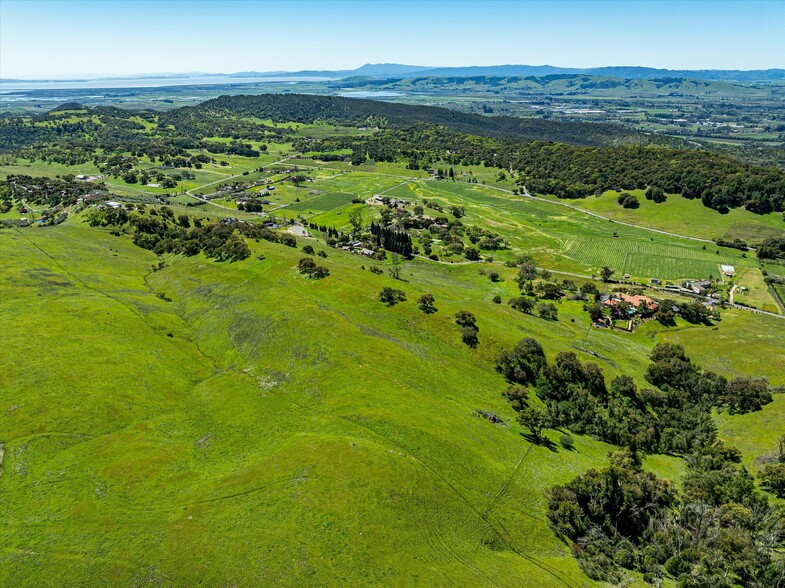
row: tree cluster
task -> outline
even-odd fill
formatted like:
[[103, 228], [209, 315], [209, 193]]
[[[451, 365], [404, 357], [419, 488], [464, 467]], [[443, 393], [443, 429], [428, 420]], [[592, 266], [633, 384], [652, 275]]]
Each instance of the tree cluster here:
[[729, 381], [724, 377], [702, 369], [691, 362], [680, 345], [658, 344], [651, 355], [652, 363], [647, 367], [646, 380], [656, 388], [639, 390], [630, 376], [618, 376], [608, 384], [598, 365], [592, 362], [582, 363], [573, 352], [558, 353], [553, 364], [548, 363], [542, 348], [534, 339], [522, 339], [512, 350], [502, 352], [497, 359], [497, 370], [514, 384], [533, 386], [538, 397], [545, 405], [552, 426], [565, 426], [575, 433], [592, 435], [607, 442], [650, 452], [686, 455], [695, 447], [710, 444], [716, 439], [716, 428], [711, 417], [712, 409], [725, 409], [734, 414], [757, 411], [772, 401], [772, 394], [778, 391], [762, 379], [740, 377]]
[[771, 238], [763, 241], [758, 247], [756, 252], [759, 259], [766, 259], [770, 260], [785, 259], [785, 238]]
[[785, 575], [785, 564], [781, 552], [785, 535], [785, 511], [769, 502], [756, 488], [752, 478], [745, 468], [739, 465], [740, 453], [716, 442], [696, 449], [689, 455], [682, 491], [642, 469], [634, 452], [620, 452], [611, 456], [611, 465], [603, 470], [591, 470], [566, 484], [553, 487], [548, 496], [548, 518], [553, 531], [572, 544], [572, 551], [584, 571], [592, 578], [616, 584], [623, 581], [623, 569], [641, 571], [646, 582], [657, 585], [663, 576], [674, 578], [679, 588], [717, 587], [732, 588], [739, 585], [762, 588], [780, 586]]
[[315, 261], [312, 257], [302, 257], [298, 263], [298, 269], [300, 273], [316, 279], [321, 279], [330, 275], [329, 269], [324, 266], [317, 265]]
[[478, 335], [479, 329], [476, 323], [476, 319], [473, 313], [464, 310], [460, 310], [454, 316], [454, 320], [461, 328], [461, 334], [462, 342], [472, 348], [476, 347], [479, 343]]
[[631, 209], [635, 209], [639, 208], [640, 204], [638, 197], [628, 192], [621, 192], [617, 198], [617, 202], [624, 208]]
[[404, 231], [399, 231], [378, 225], [372, 221], [370, 230], [375, 239], [377, 245], [382, 247], [386, 250], [399, 254], [407, 258], [412, 257], [412, 240], [408, 233]]

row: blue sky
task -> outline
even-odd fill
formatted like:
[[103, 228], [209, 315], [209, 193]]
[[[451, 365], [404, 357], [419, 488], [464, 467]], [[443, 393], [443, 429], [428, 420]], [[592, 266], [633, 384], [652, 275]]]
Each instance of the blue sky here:
[[85, 2], [74, 0], [0, 0], [0, 78], [165, 72], [221, 72], [314, 69], [350, 69], [366, 63], [392, 62], [435, 66], [517, 64], [572, 66], [635, 65], [681, 69], [759, 69], [785, 66], [785, 0], [691, 1], [470, 1], [399, 0], [251, 2], [247, 1], [111, 0]]

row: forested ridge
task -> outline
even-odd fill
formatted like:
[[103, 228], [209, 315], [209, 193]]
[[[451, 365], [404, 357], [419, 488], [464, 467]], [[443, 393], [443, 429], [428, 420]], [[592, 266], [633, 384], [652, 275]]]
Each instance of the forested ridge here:
[[259, 96], [222, 96], [193, 107], [186, 107], [173, 112], [180, 116], [187, 112], [202, 112], [229, 113], [281, 122], [311, 123], [321, 121], [343, 124], [383, 125], [389, 128], [406, 128], [418, 123], [443, 126], [456, 131], [489, 137], [507, 137], [525, 141], [537, 140], [566, 142], [571, 144], [601, 146], [634, 143], [647, 143], [653, 141], [649, 136], [612, 125], [593, 123], [551, 121], [540, 119], [503, 116], [493, 117], [457, 112], [446, 108], [403, 104], [373, 100], [328, 96], [267, 94]]

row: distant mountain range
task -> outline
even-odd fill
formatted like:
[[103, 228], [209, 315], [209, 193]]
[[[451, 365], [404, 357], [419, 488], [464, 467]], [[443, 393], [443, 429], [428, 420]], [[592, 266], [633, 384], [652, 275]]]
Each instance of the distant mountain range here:
[[611, 66], [592, 68], [569, 68], [546, 65], [514, 65], [447, 67], [434, 67], [386, 63], [382, 64], [366, 64], [353, 70], [313, 70], [265, 72], [247, 71], [229, 74], [219, 73], [181, 73], [143, 74], [130, 76], [82, 76], [78, 78], [34, 79], [0, 78], [0, 82], [9, 83], [34, 82], [38, 83], [45, 82], [118, 80], [210, 78], [232, 78], [240, 80], [244, 78], [286, 77], [291, 78], [321, 78], [344, 79], [348, 78], [385, 79], [391, 78], [406, 79], [429, 77], [467, 78], [472, 77], [521, 77], [534, 76], [539, 77], [564, 74], [574, 74], [635, 79], [687, 78], [708, 81], [749, 82], [780, 81], [785, 80], [785, 69], [747, 70], [676, 70], [631, 66]]
[[525, 65], [474, 66], [466, 67], [431, 67], [394, 64], [367, 64], [353, 70], [308, 70], [292, 72], [243, 72], [229, 75], [232, 77], [260, 77], [271, 76], [344, 78], [360, 76], [374, 78], [397, 77], [401, 78], [428, 77], [520, 76], [542, 76], [560, 74], [579, 74], [617, 77], [631, 79], [652, 79], [668, 77], [690, 78], [703, 80], [748, 82], [785, 80], [785, 69], [749, 70], [676, 70], [631, 66], [611, 66], [592, 68], [568, 68], [546, 65], [537, 66]]

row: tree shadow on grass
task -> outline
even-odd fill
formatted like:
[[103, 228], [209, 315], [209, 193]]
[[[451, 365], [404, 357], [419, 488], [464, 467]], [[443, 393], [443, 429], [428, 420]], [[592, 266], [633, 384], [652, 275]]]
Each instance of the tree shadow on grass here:
[[562, 429], [557, 429], [555, 430], [561, 434], [559, 441], [560, 446], [564, 449], [570, 452], [579, 452], [577, 448], [575, 447], [573, 439], [569, 432]]
[[537, 437], [530, 433], [520, 433], [524, 438], [531, 443], [536, 445], [545, 447], [553, 452], [558, 452], [558, 445], [549, 439], [544, 437]]

